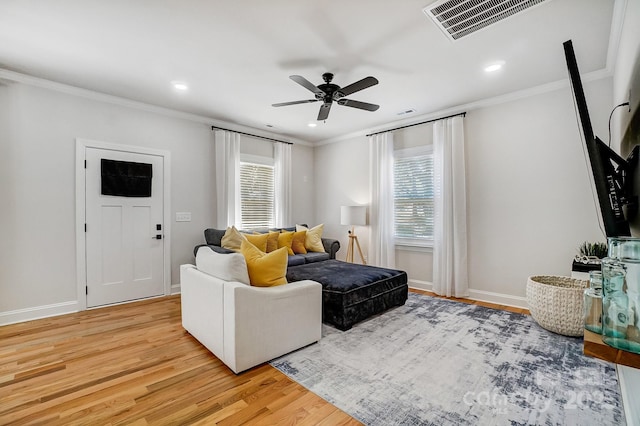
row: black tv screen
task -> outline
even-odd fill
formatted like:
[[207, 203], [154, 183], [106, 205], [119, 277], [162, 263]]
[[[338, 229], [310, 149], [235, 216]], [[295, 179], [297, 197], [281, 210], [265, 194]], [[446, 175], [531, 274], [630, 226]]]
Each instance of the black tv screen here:
[[151, 197], [152, 189], [152, 164], [112, 160], [108, 159], [101, 159], [101, 195], [128, 197]]
[[607, 237], [631, 236], [629, 224], [624, 215], [623, 205], [626, 201], [625, 186], [626, 174], [628, 170], [628, 162], [617, 154], [596, 136], [594, 135], [573, 47], [571, 40], [563, 43], [568, 70], [575, 103], [577, 109], [588, 154], [603, 223]]

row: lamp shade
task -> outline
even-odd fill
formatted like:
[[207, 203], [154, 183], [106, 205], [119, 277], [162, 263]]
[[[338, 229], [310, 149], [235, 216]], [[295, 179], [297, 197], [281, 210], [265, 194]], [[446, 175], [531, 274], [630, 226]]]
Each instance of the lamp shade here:
[[341, 206], [341, 225], [366, 225], [366, 206]]

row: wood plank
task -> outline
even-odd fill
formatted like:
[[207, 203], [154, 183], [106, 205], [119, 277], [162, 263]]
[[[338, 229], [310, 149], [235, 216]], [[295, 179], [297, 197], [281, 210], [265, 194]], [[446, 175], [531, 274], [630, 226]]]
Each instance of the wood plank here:
[[[191, 424], [235, 424], [239, 421], [250, 421], [272, 416], [277, 419], [298, 419], [312, 416], [298, 402], [301, 398], [311, 408], [317, 420], [339, 411], [343, 420], [351, 418], [266, 363], [237, 376], [181, 327], [180, 296], [169, 296], [0, 327], [0, 424]], [[319, 411], [318, 407], [328, 407], [327, 411]]]
[[[209, 424], [235, 425], [244, 422], [265, 424], [350, 425], [359, 422], [267, 364], [236, 375], [181, 327], [180, 299], [178, 295], [108, 307], [0, 327], [0, 424], [132, 424], [136, 425], [159, 424]], [[484, 304], [463, 299], [456, 300], [500, 309], [500, 305]], [[428, 292], [414, 291], [423, 294], [434, 295]]]
[[584, 354], [618, 364], [620, 364], [635, 368], [640, 368], [640, 354], [636, 354], [631, 352], [618, 349], [610, 346], [603, 342], [601, 335], [585, 329], [584, 338], [584, 345], [583, 350]]

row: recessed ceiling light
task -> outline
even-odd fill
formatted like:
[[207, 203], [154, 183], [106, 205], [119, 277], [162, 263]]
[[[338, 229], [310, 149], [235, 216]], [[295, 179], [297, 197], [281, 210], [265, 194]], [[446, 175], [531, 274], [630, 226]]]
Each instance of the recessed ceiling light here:
[[484, 68], [484, 71], [488, 73], [494, 72], [500, 70], [504, 64], [504, 62], [500, 61], [502, 62], [497, 62], [489, 65]]
[[316, 123], [310, 122], [312, 123], [308, 123], [308, 127], [312, 127], [312, 128], [317, 126], [317, 123]]
[[184, 91], [188, 90], [188, 88], [187, 84], [181, 81], [172, 81], [171, 83], [176, 90]]

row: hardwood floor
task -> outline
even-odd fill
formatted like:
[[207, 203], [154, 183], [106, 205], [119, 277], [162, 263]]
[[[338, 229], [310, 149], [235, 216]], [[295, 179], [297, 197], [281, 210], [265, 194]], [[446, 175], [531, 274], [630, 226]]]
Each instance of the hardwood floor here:
[[[179, 296], [170, 296], [0, 327], [0, 424], [95, 425], [103, 424], [236, 425], [247, 423], [259, 425], [287, 424], [328, 425], [356, 425], [360, 423], [267, 364], [257, 367], [239, 375], [233, 373], [181, 327]], [[497, 305], [472, 302], [494, 308], [510, 308]], [[423, 294], [434, 295], [428, 292], [415, 291]]]

